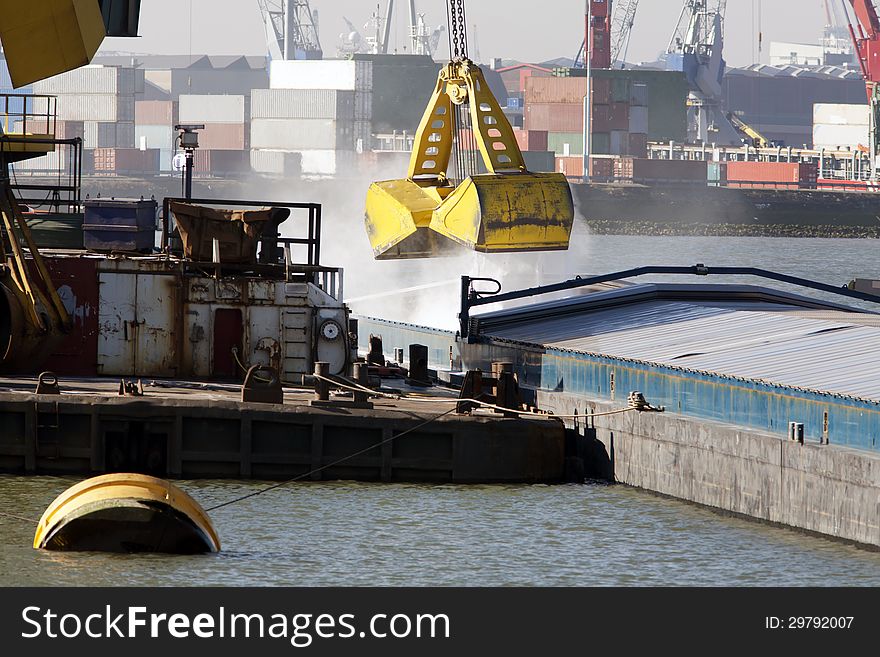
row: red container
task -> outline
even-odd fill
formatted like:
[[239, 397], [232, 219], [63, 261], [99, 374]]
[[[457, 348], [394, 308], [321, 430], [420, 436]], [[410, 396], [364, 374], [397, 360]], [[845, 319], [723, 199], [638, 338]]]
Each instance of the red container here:
[[166, 126], [173, 127], [174, 118], [173, 105], [173, 101], [137, 101], [135, 104], [135, 123], [139, 125], [148, 126]]
[[705, 185], [707, 180], [707, 163], [702, 161], [649, 159], [628, 157], [615, 160], [614, 169], [615, 178], [644, 184], [661, 183], [673, 184], [677, 183], [700, 184]]
[[583, 177], [584, 169], [582, 156], [556, 156], [556, 171], [563, 174], [568, 177], [575, 177], [579, 178]]
[[569, 104], [578, 103], [583, 104], [583, 100], [587, 92], [587, 78], [535, 77], [531, 77], [526, 82], [524, 92], [524, 99], [526, 104], [534, 103], [543, 104], [554, 104], [558, 103]]
[[205, 129], [199, 131], [199, 145], [201, 149], [212, 150], [224, 150], [239, 151], [244, 150], [247, 146], [245, 139], [246, 132], [244, 124], [209, 123], [205, 125]]
[[251, 171], [250, 152], [245, 150], [238, 151], [222, 150], [211, 150], [199, 149], [195, 151], [194, 172], [198, 174], [219, 176], [226, 174], [244, 173]]
[[548, 131], [544, 130], [514, 130], [514, 134], [518, 145], [521, 151], [548, 151]]
[[551, 104], [543, 103], [526, 104], [524, 115], [524, 126], [526, 130], [535, 131], [562, 132], [577, 132], [583, 130], [583, 103], [555, 103]]
[[727, 179], [729, 187], [744, 188], [812, 188], [816, 188], [817, 184], [818, 170], [816, 164], [795, 162], [743, 162], [729, 161], [727, 165]]
[[591, 179], [595, 182], [608, 182], [613, 178], [614, 172], [614, 160], [611, 158], [590, 158], [590, 173]]
[[100, 148], [94, 150], [94, 172], [99, 173], [136, 174], [150, 174], [157, 173], [159, 169], [160, 149], [149, 149], [142, 151], [138, 149], [122, 148]]
[[[610, 104], [609, 117], [610, 126], [608, 131], [629, 131], [629, 103], [619, 102]], [[601, 132], [601, 130], [593, 130]]]

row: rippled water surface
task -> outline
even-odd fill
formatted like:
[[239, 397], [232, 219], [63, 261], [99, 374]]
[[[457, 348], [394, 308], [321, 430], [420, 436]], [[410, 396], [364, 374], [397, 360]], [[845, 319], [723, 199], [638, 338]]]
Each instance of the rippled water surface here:
[[[373, 485], [343, 482], [292, 485], [214, 512], [212, 516], [223, 543], [221, 554], [188, 557], [49, 553], [32, 550], [32, 525], [0, 517], [0, 585], [63, 585], [417, 585], [593, 585], [880, 586], [880, 554], [789, 530], [719, 515], [709, 510], [624, 487], [599, 484], [554, 486], [474, 486]], [[49, 502], [76, 479], [0, 477], [0, 500], [21, 515], [38, 517]], [[181, 486], [207, 507], [258, 488], [261, 483], [181, 482]]]

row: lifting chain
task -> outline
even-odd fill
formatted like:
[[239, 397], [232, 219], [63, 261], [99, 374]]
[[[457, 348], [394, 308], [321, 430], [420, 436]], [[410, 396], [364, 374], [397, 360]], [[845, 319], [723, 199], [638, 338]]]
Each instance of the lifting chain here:
[[468, 57], [467, 38], [467, 27], [464, 0], [447, 0], [448, 8], [449, 33], [450, 45], [450, 58], [454, 60], [459, 59], [465, 59]]

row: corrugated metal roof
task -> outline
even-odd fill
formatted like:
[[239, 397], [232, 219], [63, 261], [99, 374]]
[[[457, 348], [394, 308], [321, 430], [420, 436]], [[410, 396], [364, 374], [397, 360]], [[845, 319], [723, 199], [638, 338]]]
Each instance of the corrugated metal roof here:
[[776, 301], [762, 295], [773, 291], [754, 287], [755, 298], [747, 299], [746, 286], [730, 286], [735, 298], [725, 298], [724, 286], [688, 286], [697, 289], [711, 289], [716, 298], [662, 298], [680, 296], [683, 286], [643, 285], [606, 293], [479, 315], [482, 336], [541, 345], [547, 347], [628, 359], [880, 401], [880, 315], [833, 308], [801, 308], [803, 298], [785, 294]]

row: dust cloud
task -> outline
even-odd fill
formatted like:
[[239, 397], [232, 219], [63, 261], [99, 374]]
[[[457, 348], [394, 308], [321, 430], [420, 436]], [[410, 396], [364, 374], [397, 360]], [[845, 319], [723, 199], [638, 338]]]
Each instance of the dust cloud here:
[[[461, 255], [427, 260], [374, 261], [364, 226], [364, 207], [367, 191], [372, 181], [405, 177], [405, 167], [374, 168], [355, 177], [331, 180], [254, 181], [254, 191], [260, 198], [321, 203], [323, 207], [322, 265], [344, 267], [345, 283], [345, 299], [356, 314], [444, 329], [456, 330], [460, 302], [460, 278], [464, 275], [497, 279], [507, 291], [565, 280], [587, 270], [585, 246], [590, 237], [578, 211], [570, 250], [563, 252], [487, 255], [462, 249]], [[285, 236], [291, 236], [298, 231], [293, 219], [281, 227]]]

